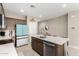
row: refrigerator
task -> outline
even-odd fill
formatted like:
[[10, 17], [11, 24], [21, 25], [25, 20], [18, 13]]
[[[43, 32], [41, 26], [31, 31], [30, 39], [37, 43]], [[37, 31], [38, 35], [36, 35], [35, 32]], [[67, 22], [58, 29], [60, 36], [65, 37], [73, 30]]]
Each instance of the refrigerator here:
[[29, 43], [29, 30], [28, 25], [24, 24], [16, 24], [15, 29], [15, 37], [16, 35], [15, 42], [15, 46], [21, 46]]

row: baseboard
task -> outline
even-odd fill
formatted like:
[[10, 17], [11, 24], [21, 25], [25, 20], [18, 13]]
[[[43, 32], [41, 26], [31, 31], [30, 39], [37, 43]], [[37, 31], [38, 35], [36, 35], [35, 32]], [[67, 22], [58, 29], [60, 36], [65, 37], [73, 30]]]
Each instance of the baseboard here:
[[79, 49], [79, 47], [77, 46], [71, 45], [67, 46], [75, 49]]

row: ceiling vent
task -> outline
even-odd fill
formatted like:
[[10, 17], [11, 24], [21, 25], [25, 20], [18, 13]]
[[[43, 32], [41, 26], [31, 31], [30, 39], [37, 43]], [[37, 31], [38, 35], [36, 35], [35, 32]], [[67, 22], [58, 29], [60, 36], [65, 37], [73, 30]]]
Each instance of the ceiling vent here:
[[35, 8], [35, 5], [30, 5], [31, 8]]

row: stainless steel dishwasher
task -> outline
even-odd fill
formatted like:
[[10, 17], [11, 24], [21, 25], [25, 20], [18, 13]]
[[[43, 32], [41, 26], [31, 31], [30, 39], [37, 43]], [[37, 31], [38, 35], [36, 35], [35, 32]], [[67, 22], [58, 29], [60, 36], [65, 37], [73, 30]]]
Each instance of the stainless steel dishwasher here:
[[44, 42], [44, 56], [55, 56], [56, 54], [56, 49], [55, 44], [53, 44], [49, 42], [44, 41], [43, 44]]

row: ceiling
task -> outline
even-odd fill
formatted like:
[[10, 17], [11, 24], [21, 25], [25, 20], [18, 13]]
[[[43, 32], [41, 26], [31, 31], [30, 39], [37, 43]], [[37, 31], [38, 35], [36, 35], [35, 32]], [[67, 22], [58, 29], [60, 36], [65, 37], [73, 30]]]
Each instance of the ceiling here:
[[[5, 14], [7, 17], [11, 17], [24, 18], [26, 16], [32, 16], [37, 17], [39, 21], [46, 20], [50, 18], [52, 18], [60, 16], [66, 14], [71, 11], [76, 10], [78, 10], [79, 8], [79, 4], [77, 3], [3, 3]], [[31, 8], [30, 5], [33, 5]], [[21, 9], [22, 9], [22, 10], [21, 11]]]

